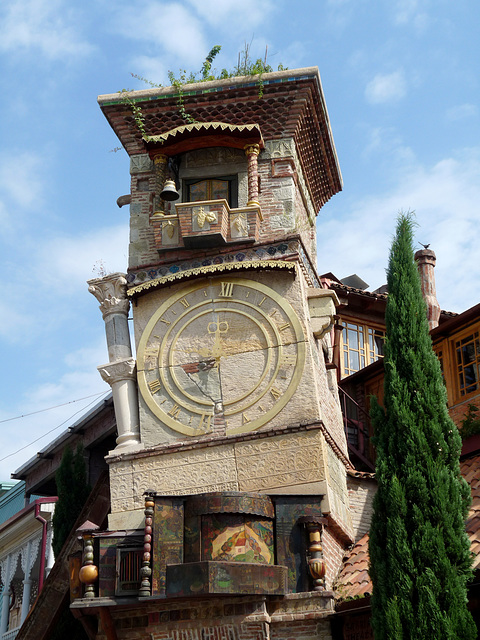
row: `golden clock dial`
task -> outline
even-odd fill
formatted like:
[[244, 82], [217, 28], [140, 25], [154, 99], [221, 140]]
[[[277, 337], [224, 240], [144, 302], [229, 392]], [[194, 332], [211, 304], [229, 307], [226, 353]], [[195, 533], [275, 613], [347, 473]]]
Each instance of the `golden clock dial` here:
[[247, 432], [259, 428], [274, 417], [287, 404], [298, 384], [305, 362], [305, 346], [303, 329], [291, 305], [272, 289], [260, 283], [242, 278], [211, 278], [181, 289], [170, 297], [158, 308], [149, 321], [139, 343], [137, 361], [139, 388], [150, 410], [164, 423], [174, 430], [187, 435], [197, 435], [213, 431], [230, 434]]

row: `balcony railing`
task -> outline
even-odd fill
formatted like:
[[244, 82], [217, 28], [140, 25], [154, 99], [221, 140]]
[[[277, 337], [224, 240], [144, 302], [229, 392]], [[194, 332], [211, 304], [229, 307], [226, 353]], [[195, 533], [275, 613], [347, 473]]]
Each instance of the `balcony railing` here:
[[374, 471], [375, 452], [371, 440], [372, 428], [369, 414], [345, 391], [339, 387], [341, 405], [345, 432], [347, 440], [348, 448], [352, 458], [352, 462], [363, 470]]
[[1, 635], [1, 640], [14, 640], [16, 637], [20, 629], [20, 626], [16, 628], [8, 631]]

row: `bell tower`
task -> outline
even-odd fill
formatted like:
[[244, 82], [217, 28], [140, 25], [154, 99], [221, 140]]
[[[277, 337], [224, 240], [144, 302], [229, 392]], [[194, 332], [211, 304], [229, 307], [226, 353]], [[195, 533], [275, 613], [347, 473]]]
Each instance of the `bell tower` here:
[[[184, 86], [180, 99], [175, 87], [100, 96], [98, 104], [130, 157], [131, 193], [118, 200], [130, 204], [130, 239], [128, 272], [89, 281], [90, 289], [99, 300], [105, 321], [110, 362], [98, 368], [113, 389], [119, 434], [116, 447], [108, 457], [111, 491], [110, 540], [99, 545], [106, 559], [114, 531], [143, 536], [141, 597], [186, 598], [202, 595], [285, 596], [313, 591], [319, 598], [305, 601], [305, 613], [332, 609], [331, 585], [352, 534], [345, 477], [349, 461], [337, 391], [330, 337], [334, 321], [336, 294], [321, 287], [316, 268], [316, 217], [323, 204], [341, 189], [342, 183], [318, 70], [310, 68], [264, 74], [261, 79], [241, 77]], [[100, 596], [117, 595], [106, 566], [100, 565]], [[129, 346], [125, 310], [131, 302], [136, 359]], [[276, 603], [267, 615], [288, 615], [288, 605]], [[255, 608], [261, 600], [252, 598], [248, 607]]]

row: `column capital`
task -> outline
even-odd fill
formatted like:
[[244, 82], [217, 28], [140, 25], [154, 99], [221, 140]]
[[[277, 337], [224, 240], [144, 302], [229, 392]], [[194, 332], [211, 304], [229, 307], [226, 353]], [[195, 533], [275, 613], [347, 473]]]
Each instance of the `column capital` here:
[[244, 146], [244, 150], [246, 155], [248, 156], [252, 154], [258, 156], [260, 152], [260, 147], [258, 144], [254, 143], [255, 144], [248, 144]]
[[117, 382], [128, 380], [134, 380], [136, 371], [136, 361], [133, 357], [115, 361], [102, 365], [97, 368], [103, 380], [109, 384], [110, 386]]
[[126, 288], [127, 282], [125, 274], [117, 272], [106, 276], [102, 278], [96, 278], [87, 281], [89, 292], [93, 294], [101, 304], [99, 306], [104, 319], [109, 315], [114, 314], [122, 314], [127, 315], [128, 313], [130, 302], [127, 298], [126, 293]]
[[153, 157], [153, 161], [155, 165], [166, 165], [167, 163], [168, 158], [169, 157], [164, 154], [160, 153], [156, 153]]

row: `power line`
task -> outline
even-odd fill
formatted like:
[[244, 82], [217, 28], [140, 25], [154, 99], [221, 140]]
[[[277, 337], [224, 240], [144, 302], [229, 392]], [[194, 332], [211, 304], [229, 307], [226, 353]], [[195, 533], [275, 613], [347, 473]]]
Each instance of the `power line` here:
[[[43, 438], [57, 430], [79, 413], [83, 411], [93, 404], [93, 399], [91, 402], [77, 411], [68, 418], [58, 425], [37, 438], [28, 444], [13, 452], [0, 459], [0, 463], [28, 448]], [[95, 398], [96, 397], [103, 394], [94, 394]], [[92, 396], [88, 396], [87, 398], [94, 397]], [[70, 402], [76, 402], [80, 400], [78, 400]], [[70, 404], [69, 402], [64, 404]], [[60, 406], [65, 406], [63, 405], [57, 405]], [[103, 393], [108, 393], [107, 391]], [[38, 413], [37, 411], [33, 413]]]
[[94, 397], [97, 397], [106, 393], [105, 391], [99, 393], [90, 395], [82, 398], [71, 401], [51, 407], [25, 414], [13, 417], [6, 419], [0, 420], [0, 424], [6, 422], [15, 420], [33, 415], [51, 410], [74, 403], [87, 399]]

